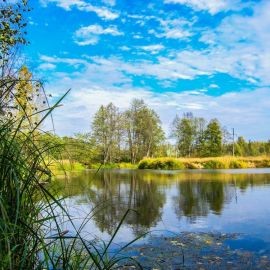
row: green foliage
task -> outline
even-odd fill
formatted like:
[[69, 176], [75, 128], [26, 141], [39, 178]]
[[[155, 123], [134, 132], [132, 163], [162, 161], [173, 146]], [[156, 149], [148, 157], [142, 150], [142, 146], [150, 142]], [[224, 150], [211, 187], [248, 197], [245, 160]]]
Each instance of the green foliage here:
[[130, 162], [134, 164], [139, 160], [145, 156], [153, 156], [159, 151], [159, 147], [164, 139], [164, 133], [162, 129], [160, 120], [157, 114], [152, 110], [141, 100], [133, 100], [130, 107], [127, 111], [120, 113], [119, 109], [111, 103], [106, 106], [101, 106], [95, 115], [92, 124], [92, 140], [96, 146], [96, 162], [100, 162], [104, 164], [120, 162]]
[[186, 157], [187, 156], [191, 156], [195, 154], [200, 154], [203, 149], [204, 145], [204, 137], [205, 121], [203, 118], [199, 118], [193, 117], [193, 113], [185, 113], [182, 119], [177, 116], [176, 117], [173, 122], [173, 127], [171, 135], [172, 137], [176, 138], [176, 143], [178, 151], [180, 156]]
[[203, 167], [200, 163], [192, 162], [184, 161], [186, 162], [183, 162], [184, 165], [186, 169], [202, 169]]
[[61, 160], [53, 162], [52, 162], [49, 167], [49, 168], [55, 176], [56, 175], [66, 173], [68, 172], [81, 171], [86, 169], [86, 166], [78, 162], [76, 162], [69, 160]]
[[101, 164], [95, 163], [90, 165], [90, 168], [93, 169], [100, 169], [98, 168], [107, 169], [137, 169], [137, 165], [136, 164], [121, 162], [119, 163], [113, 163]]
[[64, 153], [65, 145], [64, 141], [58, 136], [48, 132], [44, 133], [39, 134], [37, 142], [40, 148], [48, 149], [47, 150], [45, 154], [44, 152], [44, 156], [46, 153], [48, 160], [49, 158], [56, 159], [61, 159], [63, 158], [61, 154], [62, 153]]
[[232, 160], [229, 165], [229, 168], [232, 169], [237, 169], [248, 168], [248, 164], [242, 160]]
[[226, 169], [228, 168], [226, 163], [222, 162], [223, 161], [216, 160], [212, 159], [214, 160], [209, 160], [205, 162], [203, 162], [203, 167], [206, 169]]
[[[37, 223], [38, 219], [39, 207], [33, 207], [33, 201], [37, 188], [34, 186], [38, 184], [39, 175], [38, 166], [41, 162], [41, 158], [35, 152], [30, 155], [31, 145], [31, 139], [26, 137], [19, 138], [17, 135], [15, 139], [13, 134], [19, 131], [13, 129], [13, 123], [1, 121], [0, 126], [0, 203], [1, 207], [0, 214], [0, 229], [1, 233], [0, 246], [0, 269], [30, 269], [32, 265], [37, 258], [35, 253], [31, 254], [31, 249], [33, 249], [35, 244], [33, 237], [38, 234], [39, 224]], [[28, 143], [22, 149], [22, 142]], [[25, 252], [30, 256], [25, 258]]]
[[106, 106], [101, 106], [95, 115], [92, 124], [92, 130], [93, 136], [96, 140], [100, 157], [103, 164], [114, 162], [117, 158], [120, 150], [121, 130], [121, 115], [118, 108], [111, 103]]
[[87, 166], [93, 162], [97, 157], [99, 154], [97, 147], [94, 140], [90, 135], [91, 134], [77, 134], [73, 137], [64, 137], [62, 138], [63, 146], [61, 155], [63, 160], [68, 159], [72, 161], [76, 161]]
[[209, 122], [204, 133], [204, 139], [205, 143], [204, 156], [211, 156], [209, 157], [221, 156], [222, 154], [222, 131], [219, 123], [218, 120], [214, 119]]
[[144, 157], [154, 156], [158, 148], [164, 140], [165, 138], [164, 132], [161, 127], [161, 122], [158, 116], [155, 111], [147, 107], [143, 100], [134, 99], [131, 104], [130, 108], [124, 113], [124, 123], [126, 139], [128, 146], [128, 150], [130, 157], [131, 163], [135, 163]]
[[255, 166], [258, 168], [270, 168], [270, 160], [268, 159], [264, 159], [260, 160], [254, 161], [255, 162]]
[[193, 124], [191, 118], [185, 118], [179, 119], [177, 116], [174, 121], [174, 124], [175, 128], [173, 134], [177, 139], [177, 145], [179, 152], [181, 156], [190, 156], [193, 144], [194, 130]]
[[[43, 145], [57, 143], [61, 148], [61, 154], [55, 153], [52, 146], [50, 153], [54, 158], [61, 160], [65, 160], [69, 159], [73, 162], [78, 162], [88, 167], [94, 168], [99, 167], [101, 162], [106, 167], [120, 168], [117, 164], [128, 163], [137, 164], [139, 160], [145, 157], [151, 158], [160, 157], [178, 157], [180, 153], [181, 156], [200, 157], [212, 157], [232, 155], [232, 144], [226, 137], [226, 133], [221, 128], [218, 120], [211, 120], [206, 127], [206, 121], [202, 118], [193, 117], [191, 113], [187, 114], [181, 119], [176, 117], [174, 121], [174, 128], [172, 134], [177, 140], [176, 147], [170, 143], [164, 141], [164, 133], [162, 130], [160, 120], [155, 112], [147, 107], [143, 101], [135, 100], [131, 105], [130, 109], [124, 112], [120, 112], [119, 109], [112, 104], [100, 107], [95, 116], [92, 126], [92, 133], [78, 134], [72, 137], [60, 137], [50, 134], [43, 135]], [[270, 154], [270, 142], [246, 142], [243, 137], [239, 137], [235, 145], [235, 152], [236, 156], [257, 156]], [[184, 165], [188, 168], [202, 168], [200, 163], [189, 162]]]
[[25, 30], [26, 24], [24, 13], [30, 10], [27, 4], [27, 0], [11, 1], [9, 4], [9, 1], [3, 0], [0, 6], [0, 19], [1, 17], [0, 26], [0, 55], [2, 66], [4, 62], [9, 60], [10, 49], [19, 44], [26, 44], [25, 34], [26, 34]]
[[183, 163], [178, 160], [174, 158], [156, 158], [154, 159], [146, 158], [142, 160], [141, 160], [138, 165], [138, 169], [146, 169], [165, 170], [180, 170], [185, 169], [185, 167]]

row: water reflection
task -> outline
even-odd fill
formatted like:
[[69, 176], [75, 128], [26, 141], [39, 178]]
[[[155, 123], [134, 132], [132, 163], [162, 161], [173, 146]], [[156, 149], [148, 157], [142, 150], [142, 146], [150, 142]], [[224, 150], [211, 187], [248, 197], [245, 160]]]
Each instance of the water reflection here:
[[210, 181], [202, 179], [197, 181], [182, 181], [177, 184], [178, 194], [174, 199], [175, 205], [175, 210], [178, 217], [184, 216], [189, 217], [189, 220], [194, 222], [198, 216], [208, 216], [209, 211], [213, 211], [217, 215], [221, 214], [223, 207], [224, 203], [229, 200], [232, 196], [234, 192], [233, 188], [230, 188], [229, 185], [221, 181]]
[[54, 186], [62, 196], [72, 198], [77, 206], [84, 205], [88, 205], [92, 208], [98, 208], [93, 218], [96, 225], [101, 232], [113, 233], [126, 210], [133, 209], [137, 211], [129, 214], [124, 223], [130, 227], [135, 235], [139, 235], [154, 227], [162, 220], [166, 219], [166, 212], [172, 210], [179, 221], [184, 217], [191, 223], [195, 223], [198, 218], [203, 217], [207, 217], [210, 213], [217, 216], [222, 215], [225, 206], [232, 201], [237, 202], [239, 194], [245, 193], [248, 188], [263, 186], [268, 186], [270, 182], [270, 174], [251, 174], [243, 173], [243, 174], [207, 172], [162, 172], [146, 171], [124, 170], [104, 170], [96, 174], [92, 171], [88, 171], [77, 175], [73, 175], [68, 180], [60, 179], [55, 182]]

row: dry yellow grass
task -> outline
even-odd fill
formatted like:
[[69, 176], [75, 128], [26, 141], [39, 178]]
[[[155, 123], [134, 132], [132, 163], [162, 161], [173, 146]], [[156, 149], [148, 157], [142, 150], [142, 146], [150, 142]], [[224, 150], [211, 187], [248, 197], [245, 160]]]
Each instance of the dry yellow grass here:
[[187, 169], [226, 169], [249, 168], [265, 168], [270, 167], [270, 156], [246, 157], [241, 157], [224, 156], [220, 157], [195, 158], [169, 158], [167, 157], [144, 159], [139, 163], [139, 169], [170, 169], [170, 165], [169, 167], [165, 165], [169, 161], [174, 164], [173, 169], [183, 169], [183, 167]]

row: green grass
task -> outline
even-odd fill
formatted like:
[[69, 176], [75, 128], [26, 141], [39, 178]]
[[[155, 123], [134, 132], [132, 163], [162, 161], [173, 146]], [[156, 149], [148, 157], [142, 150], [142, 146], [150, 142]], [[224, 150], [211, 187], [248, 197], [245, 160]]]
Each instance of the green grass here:
[[138, 165], [137, 164], [127, 163], [122, 162], [120, 163], [110, 163], [104, 164], [104, 165], [99, 163], [93, 164], [90, 165], [90, 168], [93, 169], [100, 169], [98, 168], [107, 169], [137, 169]]
[[76, 171], [82, 171], [87, 169], [88, 168], [84, 165], [76, 161], [66, 160], [53, 160], [49, 163], [48, 167], [52, 174], [58, 176], [56, 175], [61, 175]]

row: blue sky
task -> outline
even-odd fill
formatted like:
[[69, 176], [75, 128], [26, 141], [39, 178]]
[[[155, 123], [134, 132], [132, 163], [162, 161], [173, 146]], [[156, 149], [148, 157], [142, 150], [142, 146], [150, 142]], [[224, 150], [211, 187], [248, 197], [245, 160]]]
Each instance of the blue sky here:
[[63, 106], [54, 113], [55, 124], [58, 133], [62, 135], [72, 135], [73, 133], [89, 131], [91, 118], [100, 105], [112, 102], [122, 110], [126, 109], [133, 98], [143, 98], [147, 104], [158, 112], [163, 122], [164, 129], [168, 132], [174, 116], [188, 111], [208, 119], [218, 118], [228, 130], [234, 127], [238, 135], [243, 135], [248, 139], [270, 139], [270, 29], [270, 0], [161, 0], [157, 1], [135, 0], [30, 0], [30, 4], [34, 9], [29, 15], [28, 38], [31, 43], [24, 51], [29, 65], [36, 75], [45, 81], [47, 91], [53, 94], [53, 100], [58, 99], [68, 88], [72, 89]]

